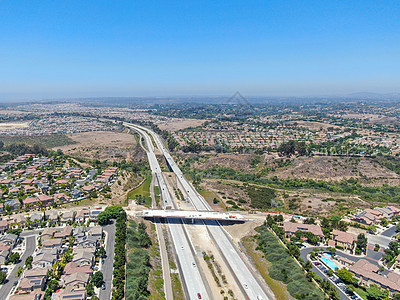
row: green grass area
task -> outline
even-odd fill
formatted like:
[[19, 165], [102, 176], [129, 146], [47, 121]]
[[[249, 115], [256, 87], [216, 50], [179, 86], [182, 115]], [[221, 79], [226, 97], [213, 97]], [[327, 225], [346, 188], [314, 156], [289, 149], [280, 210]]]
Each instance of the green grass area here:
[[43, 136], [0, 136], [0, 140], [6, 145], [12, 144], [13, 143], [17, 143], [21, 142], [29, 144], [38, 144], [48, 148], [59, 147], [72, 144], [73, 144], [77, 143], [68, 137], [69, 136], [63, 135], [47, 135]]
[[258, 240], [258, 245], [257, 250], [261, 250], [264, 254], [265, 258], [271, 265], [268, 269], [269, 275], [272, 279], [280, 281], [287, 285], [287, 289], [291, 295], [297, 299], [309, 299], [314, 300], [324, 299], [324, 294], [315, 284], [306, 279], [306, 275], [300, 266], [296, 263], [288, 252], [280, 243], [277, 237], [269, 231], [266, 225], [264, 225], [257, 228], [259, 235], [257, 236]]
[[[214, 199], [215, 198], [219, 200], [217, 195], [213, 192], [209, 191], [199, 188], [197, 189], [200, 195], [203, 196], [206, 201], [211, 205], [215, 205], [213, 201]], [[219, 201], [218, 204], [221, 208], [226, 209], [226, 208], [225, 204], [221, 201]]]
[[160, 251], [157, 237], [155, 225], [151, 223], [151, 234], [152, 244], [149, 251], [151, 258], [152, 264], [152, 268], [149, 275], [149, 288], [150, 294], [149, 299], [154, 300], [161, 300], [165, 299], [165, 294], [163, 290], [164, 286], [164, 282], [162, 270], [161, 259]]
[[364, 289], [358, 288], [353, 288], [353, 291], [359, 295], [359, 296], [365, 300], [368, 300], [368, 294]]
[[255, 246], [256, 242], [254, 238], [250, 236], [242, 238], [242, 244], [245, 248], [247, 253], [250, 257], [253, 263], [275, 295], [276, 299], [281, 300], [285, 300], [289, 298], [287, 289], [283, 283], [273, 279], [271, 277], [269, 274], [268, 269], [271, 265], [271, 263], [266, 262], [261, 251], [256, 251]]
[[156, 204], [158, 205], [160, 202], [160, 191], [159, 186], [154, 186], [154, 191]]
[[183, 292], [182, 285], [180, 281], [179, 276], [178, 274], [171, 274], [172, 288], [173, 290], [174, 300], [185, 300], [185, 297]]
[[142, 223], [138, 226], [134, 221], [129, 221], [127, 232], [127, 237], [128, 259], [126, 266], [126, 300], [134, 300], [144, 298], [148, 298], [149, 294], [148, 288], [149, 274], [152, 268], [149, 251], [146, 249], [148, 248], [150, 239], [145, 230], [146, 226]]
[[134, 199], [136, 200], [138, 204], [144, 205], [150, 207], [151, 205], [152, 200], [150, 194], [150, 185], [152, 180], [152, 176], [148, 174], [144, 182], [138, 187], [130, 191], [127, 196], [127, 199]]

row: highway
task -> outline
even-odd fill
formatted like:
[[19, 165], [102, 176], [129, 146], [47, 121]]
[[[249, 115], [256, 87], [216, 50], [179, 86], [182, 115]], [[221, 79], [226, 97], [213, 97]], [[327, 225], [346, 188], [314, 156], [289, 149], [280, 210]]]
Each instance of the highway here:
[[[196, 263], [196, 259], [194, 253], [191, 242], [188, 240], [188, 236], [182, 223], [178, 219], [178, 222], [169, 222], [169, 228], [180, 271], [182, 276], [184, 288], [188, 298], [191, 299], [199, 299], [199, 294], [202, 299], [210, 299], [207, 289]], [[125, 123], [126, 126], [135, 130], [144, 137], [145, 140], [150, 167], [152, 171], [156, 176], [160, 188], [161, 198], [163, 202], [164, 209], [168, 207], [173, 208], [174, 206], [171, 195], [169, 193], [158, 162], [154, 152], [154, 147], [148, 134], [140, 128], [138, 128], [129, 124]]]
[[[216, 243], [231, 270], [233, 275], [241, 289], [244, 295], [247, 295], [247, 298], [253, 300], [270, 299], [267, 295], [262, 286], [245, 262], [239, 251], [233, 243], [232, 239], [220, 224], [218, 221], [206, 220], [205, 223], [212, 238]], [[175, 174], [185, 193], [195, 209], [199, 211], [211, 211], [212, 209], [205, 200], [195, 189], [185, 177], [157, 135], [153, 131], [141, 126], [129, 124], [131, 128], [136, 128], [147, 133], [152, 135], [158, 147], [163, 153], [171, 169]]]

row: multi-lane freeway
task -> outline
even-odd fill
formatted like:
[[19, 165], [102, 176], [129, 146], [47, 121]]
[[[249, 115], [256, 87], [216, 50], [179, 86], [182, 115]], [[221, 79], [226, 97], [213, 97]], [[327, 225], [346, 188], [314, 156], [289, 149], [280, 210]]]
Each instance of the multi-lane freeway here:
[[[182, 222], [178, 220], [177, 222], [169, 222], [169, 229], [177, 258], [179, 267], [183, 280], [186, 294], [189, 299], [210, 299], [207, 287], [201, 276], [199, 268], [197, 268], [196, 260], [194, 250], [183, 225]], [[126, 126], [135, 130], [144, 137], [146, 145], [148, 159], [152, 173], [157, 177], [164, 208], [170, 207], [174, 207], [174, 204], [168, 190], [158, 162], [154, 152], [154, 147], [148, 134], [142, 129], [127, 123], [125, 123]]]
[[[233, 276], [236, 280], [243, 293], [249, 299], [269, 299], [261, 284], [245, 262], [240, 252], [235, 246], [231, 238], [218, 221], [208, 220], [204, 222], [212, 238], [220, 250], [231, 270]], [[169, 166], [176, 176], [187, 197], [190, 201], [195, 209], [199, 211], [211, 211], [212, 209], [205, 200], [195, 189], [185, 177], [157, 135], [152, 131], [144, 127], [132, 124], [125, 123], [125, 125], [138, 131], [143, 135], [144, 132], [147, 145], [150, 153], [154, 148], [148, 135], [149, 133], [157, 144], [157, 146], [162, 152]], [[157, 160], [153, 152], [154, 159], [148, 161], [159, 168]], [[182, 254], [177, 251], [178, 256], [181, 260]], [[179, 245], [175, 244], [175, 248], [179, 248]], [[166, 201], [172, 201], [171, 197]]]

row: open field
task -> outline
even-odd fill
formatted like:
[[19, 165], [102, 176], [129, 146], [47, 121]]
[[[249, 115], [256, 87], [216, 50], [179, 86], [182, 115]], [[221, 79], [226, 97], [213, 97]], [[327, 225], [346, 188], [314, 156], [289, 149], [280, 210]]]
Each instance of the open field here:
[[76, 142], [65, 135], [55, 135], [35, 136], [31, 136], [11, 135], [4, 135], [0, 136], [0, 140], [6, 145], [13, 143], [20, 143], [35, 144], [39, 144], [48, 148], [61, 147], [68, 145], [76, 144]]
[[90, 158], [102, 160], [106, 159], [112, 161], [120, 159], [130, 159], [132, 150], [137, 144], [137, 142], [134, 135], [123, 132], [101, 131], [92, 132], [78, 133], [68, 135], [68, 138], [76, 143], [72, 145], [67, 145], [60, 147], [55, 147], [54, 150], [60, 149], [65, 153], [74, 156], [86, 158]]
[[207, 120], [189, 119], [182, 119], [178, 120], [174, 120], [173, 122], [169, 122], [161, 124], [158, 125], [158, 126], [161, 130], [174, 131], [180, 130], [183, 129], [190, 127], [195, 127], [200, 126]]
[[0, 123], [0, 129], [4, 130], [5, 129], [10, 129], [21, 128], [25, 128], [29, 126], [29, 122], [18, 122], [13, 123]]
[[368, 158], [331, 157], [325, 156], [315, 156], [313, 157], [300, 157], [292, 159], [290, 165], [286, 167], [280, 168], [268, 174], [269, 177], [277, 176], [279, 178], [297, 178], [332, 181], [338, 181], [351, 178], [362, 178], [367, 181], [375, 180], [378, 185], [391, 181], [394, 184], [400, 184], [400, 176], [394, 172], [380, 165], [372, 159]]

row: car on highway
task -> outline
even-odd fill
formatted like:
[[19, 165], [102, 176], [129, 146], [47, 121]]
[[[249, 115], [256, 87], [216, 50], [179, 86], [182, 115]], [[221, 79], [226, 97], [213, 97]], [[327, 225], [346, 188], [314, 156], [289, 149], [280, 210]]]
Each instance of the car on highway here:
[[195, 262], [192, 262], [192, 266], [195, 267], [196, 267], [196, 266]]
[[202, 299], [202, 297], [200, 293], [197, 293], [197, 295], [198, 299]]
[[244, 288], [247, 289], [248, 289], [248, 285], [245, 283], [243, 283]]

